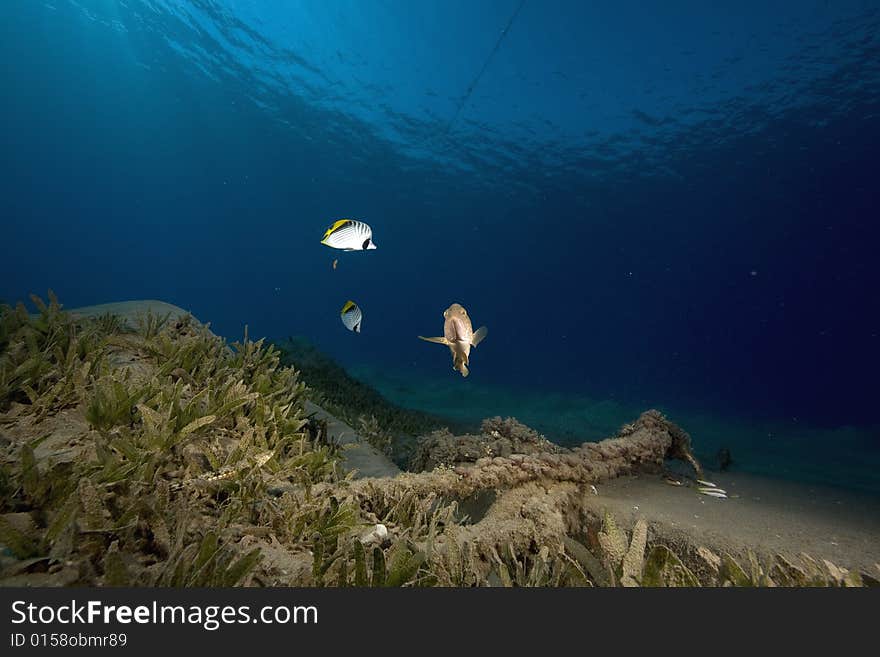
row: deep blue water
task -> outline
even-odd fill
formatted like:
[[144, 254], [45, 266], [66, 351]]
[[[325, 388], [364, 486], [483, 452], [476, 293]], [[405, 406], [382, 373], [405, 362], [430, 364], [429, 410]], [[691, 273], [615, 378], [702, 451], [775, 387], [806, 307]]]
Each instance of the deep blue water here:
[[[526, 0], [503, 37], [520, 0], [340, 1], [5, 0], [0, 7], [0, 210], [2, 214], [0, 298], [12, 301], [53, 288], [67, 307], [135, 298], [156, 298], [182, 305], [232, 339], [248, 324], [252, 335], [305, 335], [343, 363], [457, 382], [447, 352], [414, 336], [441, 334], [443, 309], [458, 300], [490, 334], [473, 356], [470, 382], [576, 394], [823, 427], [877, 425], [880, 366], [880, 167], [880, 3], [867, 1], [594, 2]], [[318, 244], [325, 227], [342, 216], [370, 222], [379, 250], [340, 254]], [[363, 333], [352, 335], [339, 322], [339, 308], [351, 297], [364, 311]]]

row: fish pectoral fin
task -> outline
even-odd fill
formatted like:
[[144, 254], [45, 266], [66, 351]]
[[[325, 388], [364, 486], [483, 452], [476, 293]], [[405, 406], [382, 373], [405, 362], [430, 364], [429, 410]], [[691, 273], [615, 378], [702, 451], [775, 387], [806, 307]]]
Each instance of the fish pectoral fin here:
[[450, 343], [448, 341], [445, 337], [428, 337], [418, 336], [418, 338], [425, 341], [444, 345], [449, 346]]
[[484, 326], [482, 326], [473, 334], [471, 344], [472, 347], [476, 347], [487, 335], [487, 328]]

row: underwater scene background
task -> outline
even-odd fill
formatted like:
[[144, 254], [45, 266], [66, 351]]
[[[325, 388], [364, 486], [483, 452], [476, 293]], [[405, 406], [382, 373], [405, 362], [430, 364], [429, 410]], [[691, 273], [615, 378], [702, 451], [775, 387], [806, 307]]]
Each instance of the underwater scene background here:
[[[880, 492], [880, 423], [876, 418], [880, 364], [877, 147], [880, 142], [880, 2], [707, 2], [364, 2], [8, 0], [0, 8], [3, 100], [0, 111], [1, 300], [13, 302], [52, 287], [67, 308], [126, 299], [156, 298], [185, 307], [223, 336], [303, 337], [395, 403], [466, 423], [492, 415], [513, 415], [566, 446], [608, 435], [643, 409], [657, 406], [692, 433], [696, 450], [711, 469], [715, 452], [726, 446], [739, 470]], [[472, 354], [468, 380], [451, 369], [448, 350], [416, 339], [442, 333], [442, 310], [459, 301], [489, 336]], [[326, 226], [346, 216], [370, 223], [378, 249], [360, 253], [334, 252], [319, 243]], [[362, 333], [347, 332], [338, 311], [349, 298], [363, 310]]]

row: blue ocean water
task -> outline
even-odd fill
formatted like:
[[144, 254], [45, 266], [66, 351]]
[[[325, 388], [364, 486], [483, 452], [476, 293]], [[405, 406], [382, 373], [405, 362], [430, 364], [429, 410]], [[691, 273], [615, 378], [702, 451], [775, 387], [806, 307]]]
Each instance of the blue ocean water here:
[[[611, 403], [608, 419], [654, 405], [694, 421], [697, 446], [727, 444], [758, 472], [799, 455], [844, 483], [855, 460], [866, 465], [868, 483], [880, 462], [880, 304], [878, 147], [880, 143], [880, 2], [864, 0], [702, 2], [446, 1], [115, 0], [6, 0], [0, 8], [0, 146], [0, 299], [12, 301], [52, 288], [67, 307], [138, 298], [161, 299], [187, 308], [223, 335], [303, 336], [399, 401], [476, 415], [529, 408], [551, 437], [571, 441], [593, 436], [588, 414], [569, 411]], [[448, 351], [415, 338], [442, 333], [442, 312], [451, 302], [461, 302], [490, 335], [473, 354], [467, 381], [452, 370]], [[318, 243], [326, 226], [344, 216], [371, 224], [379, 249], [363, 253], [336, 253]], [[362, 334], [348, 333], [338, 318], [345, 300], [355, 299], [364, 312]], [[784, 434], [784, 447], [754, 451], [753, 446]], [[849, 457], [829, 456], [828, 447], [839, 439]], [[721, 438], [719, 425], [745, 427]], [[563, 431], [550, 419], [569, 418]]]

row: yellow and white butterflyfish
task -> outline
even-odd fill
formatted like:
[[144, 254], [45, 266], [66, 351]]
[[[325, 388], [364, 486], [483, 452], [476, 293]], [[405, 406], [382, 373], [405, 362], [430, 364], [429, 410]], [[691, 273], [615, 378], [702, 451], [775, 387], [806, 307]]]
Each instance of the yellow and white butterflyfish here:
[[354, 219], [340, 219], [332, 224], [324, 233], [321, 243], [332, 248], [350, 251], [377, 249], [377, 247], [372, 238], [372, 229], [368, 224]]
[[360, 333], [362, 320], [362, 312], [355, 302], [349, 300], [343, 306], [340, 313], [342, 321], [347, 329], [354, 332]]

